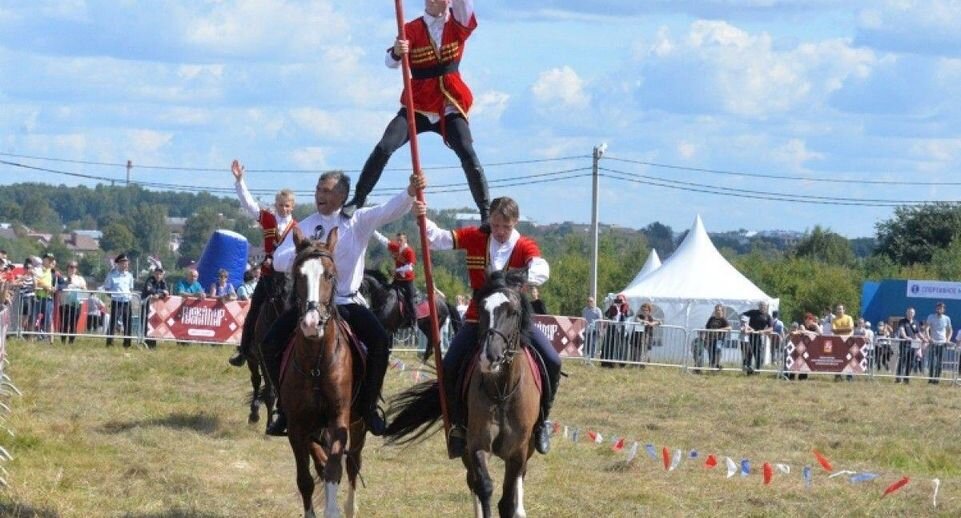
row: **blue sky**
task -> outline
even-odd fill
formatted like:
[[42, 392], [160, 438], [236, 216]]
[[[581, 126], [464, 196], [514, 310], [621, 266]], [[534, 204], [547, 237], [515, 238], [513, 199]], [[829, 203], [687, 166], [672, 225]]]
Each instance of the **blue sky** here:
[[[609, 143], [601, 185], [600, 221], [637, 228], [657, 220], [683, 231], [700, 212], [709, 231], [776, 228], [802, 230], [821, 224], [850, 237], [873, 235], [874, 225], [893, 211], [873, 200], [956, 200], [961, 190], [961, 167], [961, 0], [908, 1], [746, 0], [553, 0], [530, 2], [475, 0], [479, 23], [461, 68], [476, 97], [471, 123], [479, 156], [486, 163], [493, 194], [517, 197], [525, 216], [538, 222], [590, 222], [590, 177], [590, 154], [594, 144]], [[0, 153], [112, 164], [134, 161], [133, 180], [201, 189], [230, 188], [229, 161], [238, 157], [252, 170], [358, 170], [398, 106], [400, 74], [383, 66], [383, 52], [396, 33], [392, 2], [246, 0], [170, 1], [0, 1]], [[433, 133], [421, 136], [422, 161], [434, 186], [465, 182], [454, 156]], [[312, 191], [316, 172], [250, 172], [252, 189]], [[123, 167], [5, 157], [0, 159], [57, 170], [123, 180]], [[94, 181], [0, 165], [0, 184], [29, 180], [72, 185]], [[405, 148], [394, 155], [378, 187], [386, 191], [403, 186], [411, 160]], [[428, 202], [436, 208], [472, 206], [468, 192], [428, 193]], [[811, 196], [853, 201], [861, 205], [810, 204], [789, 202]], [[421, 14], [423, 1], [406, 1], [407, 18]], [[143, 169], [137, 165], [160, 165], [213, 170]], [[721, 189], [750, 198], [704, 193]]]

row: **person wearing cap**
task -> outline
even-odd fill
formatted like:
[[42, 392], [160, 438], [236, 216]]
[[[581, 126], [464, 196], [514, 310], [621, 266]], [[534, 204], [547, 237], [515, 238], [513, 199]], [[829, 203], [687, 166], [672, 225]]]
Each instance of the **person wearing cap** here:
[[255, 330], [256, 321], [263, 303], [270, 296], [282, 298], [286, 283], [285, 273], [275, 273], [273, 266], [273, 253], [277, 247], [297, 224], [292, 215], [296, 203], [295, 194], [289, 189], [282, 189], [276, 194], [273, 210], [261, 207], [251, 195], [244, 181], [245, 167], [235, 159], [230, 167], [236, 182], [235, 187], [244, 212], [257, 221], [261, 227], [263, 235], [263, 245], [265, 256], [260, 268], [260, 276], [263, 282], [258, 282], [250, 298], [250, 306], [244, 321], [240, 344], [227, 363], [238, 368], [244, 364]]
[[[151, 275], [145, 281], [141, 291], [141, 301], [144, 306], [142, 323], [145, 336], [146, 336], [148, 319], [146, 318], [149, 314], [146, 308], [153, 303], [153, 299], [165, 299], [170, 296], [170, 292], [165, 278], [165, 272], [163, 268], [158, 266], [153, 270]], [[144, 341], [148, 348], [152, 348], [156, 346], [156, 341], [147, 337]]]
[[129, 261], [126, 255], [122, 253], [114, 259], [114, 267], [108, 274], [102, 286], [103, 290], [109, 292], [111, 297], [110, 319], [106, 333], [109, 337], [105, 340], [107, 346], [113, 346], [113, 337], [118, 321], [122, 323], [124, 335], [123, 346], [128, 349], [131, 345], [131, 313], [130, 302], [134, 287], [134, 277], [129, 271]]
[[59, 324], [58, 328], [61, 343], [65, 343], [69, 338], [69, 343], [75, 343], [77, 324], [81, 311], [81, 296], [79, 292], [88, 290], [85, 278], [78, 271], [78, 263], [74, 261], [69, 261], [65, 274], [59, 277], [57, 287], [59, 295]]

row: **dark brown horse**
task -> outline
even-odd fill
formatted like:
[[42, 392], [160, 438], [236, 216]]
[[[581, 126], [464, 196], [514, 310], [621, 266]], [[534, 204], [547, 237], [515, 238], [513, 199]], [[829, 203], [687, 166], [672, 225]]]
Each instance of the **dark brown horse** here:
[[263, 279], [259, 282], [269, 283], [269, 288], [264, 301], [261, 305], [257, 315], [248, 314], [247, 318], [256, 318], [250, 344], [246, 349], [245, 359], [250, 373], [252, 391], [249, 402], [250, 408], [248, 423], [255, 423], [260, 421], [260, 404], [265, 403], [268, 419], [267, 426], [269, 427], [276, 400], [276, 389], [270, 385], [267, 377], [259, 344], [262, 343], [271, 325], [284, 310], [287, 298], [286, 285], [281, 275], [274, 278], [269, 280]]
[[[533, 431], [539, 415], [540, 394], [535, 379], [535, 372], [527, 358], [525, 348], [529, 347], [531, 322], [529, 304], [520, 289], [526, 273], [505, 275], [496, 271], [490, 277], [485, 287], [475, 295], [480, 312], [478, 332], [479, 359], [467, 386], [467, 446], [462, 460], [467, 470], [467, 484], [475, 498], [475, 513], [486, 518], [491, 515], [490, 501], [493, 491], [493, 483], [488, 470], [488, 460], [493, 454], [505, 461], [502, 495], [498, 507], [500, 517], [525, 516], [523, 481], [527, 471], [527, 463], [534, 451]], [[421, 439], [440, 416], [439, 399], [436, 382], [429, 382], [414, 387], [396, 397], [391, 406], [391, 423], [385, 435], [388, 443], [404, 444]]]
[[345, 506], [346, 516], [353, 516], [356, 509], [355, 494], [366, 430], [360, 408], [353, 408], [361, 374], [355, 368], [355, 358], [334, 302], [336, 274], [333, 255], [337, 240], [337, 229], [331, 231], [325, 245], [304, 239], [297, 228], [294, 235], [297, 253], [292, 269], [293, 288], [300, 319], [289, 348], [286, 369], [280, 384], [280, 399], [288, 419], [288, 438], [295, 457], [298, 487], [303, 500], [305, 517], [314, 517], [312, 497], [315, 483], [310, 471], [310, 457], [314, 459], [315, 468], [325, 487], [324, 516], [338, 516], [337, 495], [343, 472], [343, 458], [346, 453], [349, 491]]
[[[405, 325], [406, 318], [401, 314], [401, 293], [388, 280], [385, 274], [378, 270], [367, 269], [361, 284], [360, 291], [370, 304], [371, 309], [390, 336], [391, 343], [394, 335]], [[435, 298], [439, 326], [443, 329], [444, 323], [450, 321], [452, 333], [456, 333], [461, 327], [460, 315], [443, 296], [438, 294]], [[431, 333], [429, 316], [417, 319], [417, 327], [428, 339], [427, 346], [424, 352], [424, 358], [430, 358], [434, 344], [430, 342]]]

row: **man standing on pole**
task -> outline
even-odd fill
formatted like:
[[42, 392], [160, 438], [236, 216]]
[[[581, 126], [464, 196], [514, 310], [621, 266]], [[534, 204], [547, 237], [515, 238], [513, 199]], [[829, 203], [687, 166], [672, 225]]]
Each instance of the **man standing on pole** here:
[[[425, 15], [405, 24], [405, 30], [408, 40], [397, 39], [385, 56], [387, 67], [399, 68], [404, 55], [408, 53], [412, 78], [411, 85], [417, 134], [427, 131], [439, 133], [447, 145], [452, 148], [460, 160], [473, 198], [478, 208], [482, 224], [486, 228], [490, 204], [487, 184], [483, 169], [472, 145], [473, 141], [467, 118], [473, 99], [471, 91], [461, 78], [458, 70], [467, 40], [477, 25], [472, 0], [425, 0]], [[367, 197], [377, 183], [392, 153], [409, 140], [407, 108], [403, 107], [388, 125], [381, 140], [375, 147], [364, 165], [352, 199], [342, 210], [349, 218], [356, 209], [364, 205]], [[400, 97], [403, 104], [407, 92], [406, 88]]]

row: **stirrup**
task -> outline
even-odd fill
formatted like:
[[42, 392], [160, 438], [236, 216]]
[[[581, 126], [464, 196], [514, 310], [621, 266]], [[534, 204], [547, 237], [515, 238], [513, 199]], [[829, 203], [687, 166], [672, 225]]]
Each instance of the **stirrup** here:
[[463, 426], [457, 425], [452, 425], [450, 431], [448, 432], [447, 443], [448, 455], [450, 459], [462, 458], [466, 449], [466, 430]]

